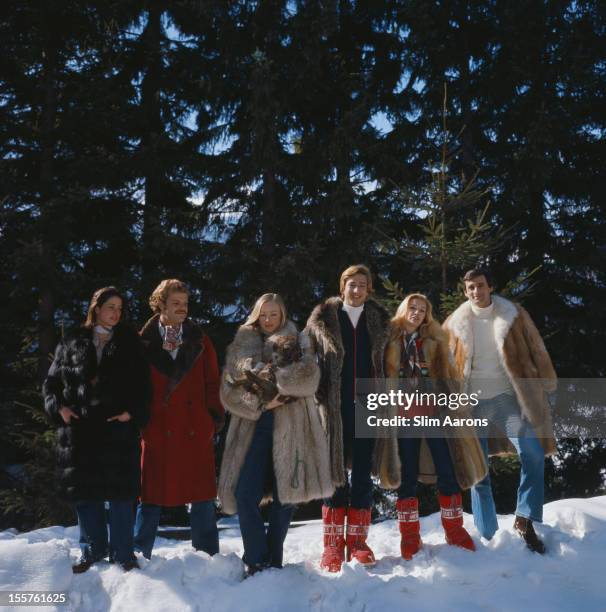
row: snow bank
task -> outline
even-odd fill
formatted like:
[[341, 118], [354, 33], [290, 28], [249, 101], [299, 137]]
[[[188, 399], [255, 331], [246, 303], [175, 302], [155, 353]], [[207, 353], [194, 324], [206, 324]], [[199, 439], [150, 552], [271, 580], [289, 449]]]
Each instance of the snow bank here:
[[603, 571], [606, 546], [606, 498], [570, 499], [547, 504], [545, 508], [545, 523], [537, 528], [549, 550], [544, 557], [531, 553], [513, 531], [513, 516], [499, 516], [500, 529], [490, 542], [480, 539], [469, 514], [464, 520], [478, 547], [475, 553], [446, 546], [438, 514], [421, 519], [424, 548], [409, 563], [401, 559], [396, 522], [387, 521], [371, 526], [369, 542], [379, 560], [370, 571], [355, 563], [346, 564], [339, 575], [327, 575], [319, 570], [318, 561], [321, 551], [321, 525], [317, 521], [290, 530], [285, 545], [285, 569], [272, 569], [243, 581], [241, 538], [232, 520], [225, 523], [231, 527], [221, 531], [221, 554], [212, 558], [192, 550], [188, 542], [158, 539], [151, 562], [140, 558], [142, 569], [126, 573], [107, 563], [100, 563], [83, 575], [73, 576], [70, 565], [78, 556], [77, 529], [55, 527], [22, 534], [11, 531], [0, 532], [0, 590], [66, 590], [69, 594], [69, 606], [57, 610], [98, 611], [114, 610], [177, 611], [211, 610], [217, 612], [232, 610], [269, 612], [273, 610], [306, 611], [431, 611], [437, 609], [502, 612], [526, 610], [541, 611], [606, 609]]

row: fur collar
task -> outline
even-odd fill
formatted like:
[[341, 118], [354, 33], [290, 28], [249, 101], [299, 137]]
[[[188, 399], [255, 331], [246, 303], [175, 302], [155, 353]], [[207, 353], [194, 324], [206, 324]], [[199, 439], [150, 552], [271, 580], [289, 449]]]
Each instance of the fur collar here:
[[[79, 327], [71, 330], [66, 333], [62, 341], [64, 345], [76, 350], [78, 349], [95, 355], [95, 349], [93, 343], [93, 328]], [[103, 357], [105, 358], [113, 356], [120, 346], [126, 342], [132, 342], [136, 339], [137, 333], [128, 323], [119, 322], [113, 329], [112, 336], [105, 346], [103, 352]], [[96, 356], [94, 362], [96, 367]]]
[[[471, 363], [473, 352], [473, 340], [472, 321], [473, 313], [469, 299], [456, 309], [446, 322], [446, 327], [462, 342], [466, 356], [463, 375], [469, 377], [471, 370]], [[493, 319], [493, 331], [499, 357], [502, 364], [506, 369], [503, 345], [508, 333], [519, 313], [518, 306], [513, 302], [497, 295], [493, 295], [491, 300], [494, 304]]]
[[167, 397], [191, 369], [194, 363], [203, 351], [204, 346], [203, 342], [204, 334], [202, 330], [195, 322], [188, 318], [183, 323], [183, 342], [180, 347], [176, 359], [173, 360], [169, 353], [162, 348], [162, 340], [158, 326], [160, 315], [156, 314], [145, 324], [140, 333], [145, 349], [146, 354], [151, 364], [163, 375], [169, 379], [166, 393]]
[[277, 337], [291, 335], [298, 336], [298, 332], [293, 322], [288, 319], [285, 324], [277, 331], [270, 336], [266, 336], [260, 332], [257, 327], [250, 325], [241, 325], [237, 331], [233, 341], [229, 347], [228, 352], [227, 365], [233, 376], [243, 367], [245, 367], [242, 360], [253, 359], [253, 367], [257, 361], [263, 361], [263, 347]]
[[[344, 355], [344, 350], [341, 335], [338, 312], [343, 303], [341, 297], [331, 297], [315, 307], [308, 320], [307, 326], [317, 340], [323, 344], [322, 351], [325, 355], [330, 352], [337, 354], [338, 362], [341, 363]], [[373, 362], [376, 376], [383, 377], [383, 352], [389, 337], [389, 315], [386, 309], [372, 297], [365, 302], [364, 312], [373, 354]]]
[[307, 326], [313, 329], [317, 337], [322, 338], [326, 345], [324, 352], [335, 352], [339, 354], [343, 354], [344, 350], [341, 338], [338, 315], [338, 311], [342, 306], [343, 303], [340, 297], [331, 297], [315, 307], [308, 319]]

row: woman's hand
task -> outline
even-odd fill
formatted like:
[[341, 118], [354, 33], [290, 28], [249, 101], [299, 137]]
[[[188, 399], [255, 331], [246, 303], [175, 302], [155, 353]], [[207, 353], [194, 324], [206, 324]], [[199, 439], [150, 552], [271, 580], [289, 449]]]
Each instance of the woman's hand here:
[[279, 400], [280, 394], [277, 394], [270, 402], [266, 404], [265, 408], [266, 410], [270, 410], [275, 408], [284, 404], [285, 403]]
[[79, 415], [74, 412], [73, 410], [68, 407], [63, 406], [59, 409], [59, 413], [63, 420], [66, 424], [70, 424], [71, 418], [80, 419]]
[[129, 412], [125, 411], [123, 412], [107, 419], [108, 422], [115, 421], [123, 422], [127, 422], [131, 420], [131, 416]]

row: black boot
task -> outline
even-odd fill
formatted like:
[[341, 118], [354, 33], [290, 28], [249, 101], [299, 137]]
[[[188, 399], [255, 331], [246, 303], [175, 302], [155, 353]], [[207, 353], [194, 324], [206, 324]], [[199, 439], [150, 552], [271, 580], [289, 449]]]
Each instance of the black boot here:
[[246, 566], [246, 578], [250, 577], [269, 568], [270, 567], [269, 563], [261, 563], [257, 564], [251, 564]]
[[124, 572], [128, 572], [134, 569], [140, 569], [140, 567], [136, 558], [134, 558], [126, 562], [120, 564]]
[[531, 520], [517, 515], [514, 522], [514, 529], [524, 540], [528, 548], [532, 551], [541, 554], [545, 554], [545, 547], [542, 541], [540, 540], [535, 531]]
[[77, 562], [79, 563], [72, 565], [72, 572], [75, 574], [80, 574], [86, 572], [94, 564], [95, 560], [82, 558]]

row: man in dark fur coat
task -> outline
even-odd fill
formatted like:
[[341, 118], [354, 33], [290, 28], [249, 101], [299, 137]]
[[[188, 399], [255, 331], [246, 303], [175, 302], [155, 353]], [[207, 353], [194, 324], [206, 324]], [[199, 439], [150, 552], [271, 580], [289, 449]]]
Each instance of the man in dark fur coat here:
[[143, 431], [142, 454], [142, 483], [141, 502], [138, 507], [135, 529], [135, 545], [148, 559], [151, 555], [162, 506], [177, 506], [191, 502], [192, 547], [212, 555], [218, 552], [219, 545], [214, 502], [216, 492], [215, 462], [213, 440], [215, 432], [224, 425], [224, 412], [219, 399], [219, 371], [216, 352], [208, 336], [187, 316], [189, 292], [185, 284], [175, 279], [163, 280], [150, 297], [150, 305], [155, 314], [143, 327], [141, 334], [147, 356], [150, 362], [153, 391], [150, 422]]
[[[364, 564], [374, 564], [374, 556], [366, 542], [371, 515], [372, 495], [371, 468], [373, 464], [374, 439], [355, 438], [355, 394], [356, 378], [384, 378], [384, 354], [389, 335], [389, 316], [385, 309], [370, 296], [373, 292], [371, 272], [365, 265], [349, 266], [340, 276], [340, 297], [329, 298], [314, 309], [307, 323], [307, 330], [314, 343], [321, 370], [321, 380], [317, 394], [317, 399], [323, 411], [330, 444], [332, 479], [337, 488], [335, 494], [325, 501], [322, 510], [324, 529], [324, 549], [320, 567], [337, 573], [341, 568], [347, 545], [347, 560], [354, 558]], [[347, 477], [346, 467], [351, 467], [351, 487]], [[347, 514], [347, 532], [344, 540], [344, 526]], [[397, 480], [398, 474], [393, 474], [393, 480]]]
[[[534, 531], [533, 522], [542, 522], [544, 487], [544, 456], [552, 454], [556, 449], [547, 394], [555, 391], [557, 382], [553, 365], [538, 330], [524, 308], [500, 296], [492, 295], [493, 288], [489, 273], [479, 268], [467, 272], [464, 277], [466, 301], [449, 316], [443, 325], [449, 334], [457, 377], [466, 383], [468, 392], [482, 392], [479, 403], [474, 410], [474, 417], [487, 418], [493, 431], [487, 436], [480, 439], [485, 456], [518, 451], [521, 464], [521, 470], [514, 527], [532, 551], [544, 553], [545, 547]], [[490, 540], [498, 528], [496, 511], [492, 493], [490, 476], [472, 486], [471, 494], [474, 523], [483, 537]]]

